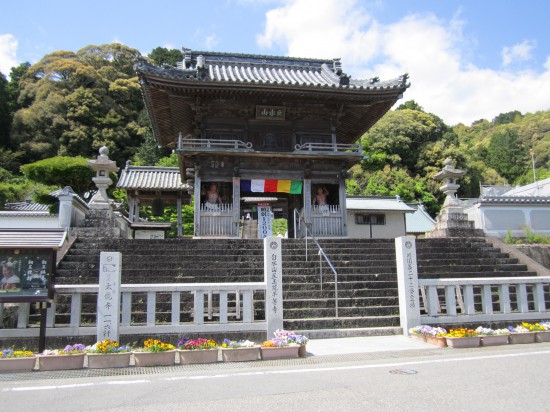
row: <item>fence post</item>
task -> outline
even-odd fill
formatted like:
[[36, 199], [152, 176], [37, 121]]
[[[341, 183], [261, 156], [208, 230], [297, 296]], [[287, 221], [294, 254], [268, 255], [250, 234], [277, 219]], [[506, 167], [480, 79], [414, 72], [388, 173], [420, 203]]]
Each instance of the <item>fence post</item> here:
[[264, 240], [264, 279], [266, 283], [265, 309], [267, 325], [267, 337], [270, 338], [277, 329], [283, 329], [283, 311], [282, 280], [282, 254], [281, 250], [282, 246], [281, 238], [277, 237], [266, 237]]
[[409, 328], [420, 325], [420, 308], [418, 278], [415, 237], [402, 236], [395, 239], [398, 286], [400, 314], [400, 324], [403, 330], [403, 335], [409, 336]]

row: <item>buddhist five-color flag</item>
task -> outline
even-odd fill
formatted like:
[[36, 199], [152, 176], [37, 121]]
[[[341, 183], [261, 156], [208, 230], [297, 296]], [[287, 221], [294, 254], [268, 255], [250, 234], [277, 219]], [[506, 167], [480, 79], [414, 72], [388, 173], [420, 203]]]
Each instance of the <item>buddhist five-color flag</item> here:
[[303, 181], [291, 180], [281, 180], [259, 179], [254, 179], [252, 180], [241, 180], [241, 191], [245, 192], [268, 193], [280, 193], [301, 194]]

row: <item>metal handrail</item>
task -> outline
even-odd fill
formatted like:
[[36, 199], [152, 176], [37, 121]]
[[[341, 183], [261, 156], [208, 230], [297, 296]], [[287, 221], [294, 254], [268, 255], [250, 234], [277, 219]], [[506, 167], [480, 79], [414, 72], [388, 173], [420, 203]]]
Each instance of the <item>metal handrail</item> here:
[[[320, 262], [320, 285], [322, 290], [323, 286], [322, 279], [322, 259], [323, 257], [333, 272], [335, 276], [334, 288], [335, 292], [335, 316], [338, 317], [338, 273], [325, 253], [323, 249], [316, 238], [311, 232], [305, 220], [303, 215], [299, 213], [298, 209], [294, 209], [294, 217], [298, 216], [298, 222], [303, 221], [306, 232], [305, 241], [306, 239], [306, 261], [308, 261], [308, 233], [315, 243], [319, 250]], [[296, 218], [294, 218], [295, 236], [296, 238]], [[297, 226], [300, 227], [300, 225]]]

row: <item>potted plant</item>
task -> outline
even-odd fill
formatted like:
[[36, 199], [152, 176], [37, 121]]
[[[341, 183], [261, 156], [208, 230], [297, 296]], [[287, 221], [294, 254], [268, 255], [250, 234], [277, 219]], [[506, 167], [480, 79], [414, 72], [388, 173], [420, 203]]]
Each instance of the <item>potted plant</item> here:
[[492, 346], [508, 344], [508, 336], [510, 333], [508, 329], [498, 329], [494, 330], [490, 328], [486, 328], [479, 326], [476, 330], [481, 339], [481, 346]]
[[412, 338], [426, 342], [426, 333], [424, 333], [425, 329], [430, 327], [426, 325], [420, 325], [409, 329], [409, 336]]
[[144, 346], [138, 349], [133, 352], [136, 366], [166, 366], [175, 364], [175, 348], [172, 344], [163, 342], [157, 339], [149, 339], [144, 342]]
[[248, 340], [235, 341], [231, 341], [228, 339], [224, 339], [221, 348], [222, 354], [222, 358], [224, 362], [242, 361], [251, 361], [258, 360], [260, 353], [260, 347], [253, 342]]
[[445, 336], [447, 342], [447, 346], [455, 348], [467, 348], [476, 347], [480, 346], [480, 338], [478, 334], [475, 330], [471, 329], [463, 328], [457, 328], [455, 329], [451, 329]]
[[274, 338], [281, 341], [285, 342], [289, 345], [298, 345], [299, 349], [298, 350], [298, 357], [306, 357], [307, 353], [306, 346], [309, 340], [305, 335], [297, 334], [293, 331], [289, 331], [282, 329], [284, 330], [276, 330], [274, 333]]
[[526, 322], [522, 322], [522, 324], [515, 327], [510, 326], [508, 328], [510, 332], [509, 339], [510, 344], [522, 344], [535, 343], [535, 333], [528, 328], [528, 324]]
[[425, 335], [427, 343], [435, 345], [441, 347], [447, 347], [447, 342], [445, 336], [447, 332], [445, 328], [439, 327], [433, 327], [426, 325], [422, 325], [421, 332]]
[[91, 346], [87, 346], [86, 349], [88, 364], [88, 368], [96, 369], [103, 368], [110, 368], [129, 367], [131, 356], [131, 348], [127, 345], [120, 346], [118, 342], [114, 340], [106, 339], [98, 342]]
[[71, 345], [66, 345], [63, 349], [45, 350], [42, 354], [38, 356], [39, 364], [39, 369], [42, 371], [57, 370], [80, 369], [84, 367], [85, 352], [86, 348], [83, 344], [78, 343]]
[[181, 364], [213, 363], [218, 361], [218, 345], [215, 341], [211, 339], [200, 338], [195, 340], [191, 340], [183, 339], [178, 342], [179, 355]]
[[550, 342], [550, 329], [543, 323], [534, 323], [522, 322], [522, 326], [530, 332], [535, 333], [535, 342]]
[[36, 362], [36, 356], [32, 351], [22, 350], [4, 349], [0, 351], [0, 372], [30, 371], [34, 369]]
[[298, 353], [300, 346], [295, 343], [289, 343], [286, 341], [279, 339], [275, 338], [270, 340], [264, 341], [260, 349], [262, 359], [273, 359], [292, 358], [299, 357]]

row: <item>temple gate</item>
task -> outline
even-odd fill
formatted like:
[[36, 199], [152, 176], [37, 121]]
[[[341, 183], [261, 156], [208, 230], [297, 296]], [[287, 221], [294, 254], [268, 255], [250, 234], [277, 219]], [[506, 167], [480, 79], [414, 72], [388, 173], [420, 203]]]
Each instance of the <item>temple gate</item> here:
[[289, 236], [303, 236], [304, 232], [294, 233], [295, 214], [302, 215], [316, 237], [343, 237], [347, 235], [346, 221], [345, 182], [347, 170], [363, 158], [361, 146], [357, 141], [401, 96], [408, 86], [406, 75], [383, 83], [377, 78], [355, 80], [343, 72], [339, 59], [328, 60], [187, 51], [180, 67], [157, 67], [144, 61], [136, 65], [155, 136], [162, 145], [170, 147], [178, 154], [182, 179], [190, 186], [189, 193], [195, 195], [195, 237], [238, 237], [240, 224], [246, 219], [256, 220], [254, 205], [242, 201], [246, 198], [271, 198], [275, 213], [283, 213], [288, 222]]

